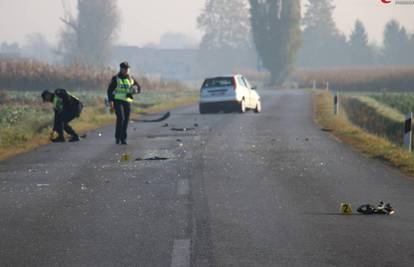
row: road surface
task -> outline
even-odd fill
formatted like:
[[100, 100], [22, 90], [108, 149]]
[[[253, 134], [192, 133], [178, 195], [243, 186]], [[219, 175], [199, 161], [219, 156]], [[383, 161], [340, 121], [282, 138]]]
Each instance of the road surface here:
[[[0, 163], [0, 266], [414, 266], [414, 179], [403, 175], [381, 162], [359, 154], [321, 130], [312, 120], [312, 102], [310, 93], [290, 90], [275, 92], [263, 92], [263, 113], [199, 115], [196, 106], [173, 110], [169, 121], [158, 123], [132, 123], [129, 129], [129, 146], [114, 145], [113, 126], [89, 133], [87, 139], [77, 144], [53, 144]], [[340, 202], [351, 202], [354, 209], [361, 204], [381, 201], [391, 202], [397, 211], [395, 216], [338, 215]], [[164, 161], [135, 161], [136, 158], [166, 157]], [[123, 153], [131, 156], [129, 161], [121, 161]], [[172, 128], [185, 128], [189, 131], [173, 131]]]

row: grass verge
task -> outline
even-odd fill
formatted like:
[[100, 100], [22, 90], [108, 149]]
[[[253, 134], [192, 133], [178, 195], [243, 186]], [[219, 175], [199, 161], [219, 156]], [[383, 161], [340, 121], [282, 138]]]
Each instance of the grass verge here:
[[414, 159], [413, 155], [399, 146], [392, 143], [385, 139], [369, 133], [356, 126], [351, 123], [343, 112], [338, 116], [333, 115], [333, 98], [330, 92], [315, 90], [313, 93], [314, 113], [315, 121], [323, 128], [328, 130], [336, 137], [345, 143], [349, 144], [361, 152], [374, 158], [377, 158], [389, 162], [394, 166], [398, 168], [407, 175], [414, 176]]

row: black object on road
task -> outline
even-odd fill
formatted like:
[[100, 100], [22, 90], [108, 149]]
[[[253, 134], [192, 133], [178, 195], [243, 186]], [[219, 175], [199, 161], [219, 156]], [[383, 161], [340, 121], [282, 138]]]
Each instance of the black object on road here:
[[378, 204], [380, 205], [375, 206], [370, 204], [365, 204], [360, 206], [357, 210], [359, 213], [369, 215], [391, 215], [395, 213], [395, 211], [393, 207], [388, 203], [384, 205], [383, 201]]
[[137, 158], [136, 161], [161, 161], [168, 160], [168, 158], [155, 156], [156, 157], [147, 158], [143, 159], [145, 158]]
[[145, 119], [141, 120], [137, 120], [137, 122], [142, 122], [146, 123], [159, 122], [163, 121], [169, 118], [171, 114], [169, 113], [171, 112], [169, 112], [165, 113], [162, 117], [155, 119], [151, 120]]

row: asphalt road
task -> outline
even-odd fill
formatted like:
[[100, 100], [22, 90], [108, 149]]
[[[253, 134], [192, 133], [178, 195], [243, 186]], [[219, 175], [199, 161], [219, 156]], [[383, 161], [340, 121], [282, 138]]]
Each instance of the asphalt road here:
[[[414, 266], [414, 179], [403, 175], [380, 161], [363, 156], [337, 141], [313, 122], [311, 95], [305, 92], [291, 90], [276, 92], [263, 92], [263, 113], [199, 115], [195, 106], [174, 110], [169, 120], [159, 123], [133, 123], [129, 128], [129, 146], [114, 145], [113, 126], [89, 133], [87, 139], [77, 144], [53, 144], [0, 163], [0, 266], [351, 266]], [[394, 216], [339, 215], [340, 202], [351, 202], [355, 211], [359, 204], [375, 203], [381, 200], [392, 203], [396, 210]], [[155, 156], [169, 158], [163, 161], [136, 161], [137, 158], [150, 158]], [[123, 153], [131, 156], [129, 161], [121, 161]], [[170, 128], [186, 128], [190, 131], [174, 131]]]

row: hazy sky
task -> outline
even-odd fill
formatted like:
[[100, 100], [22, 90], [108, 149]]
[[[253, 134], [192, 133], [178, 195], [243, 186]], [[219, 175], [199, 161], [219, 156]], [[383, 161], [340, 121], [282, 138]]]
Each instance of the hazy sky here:
[[[160, 36], [166, 31], [181, 32], [200, 38], [200, 34], [196, 26], [196, 18], [204, 5], [204, 0], [118, 0], [121, 12], [122, 22], [118, 43], [133, 45], [141, 45], [151, 42], [158, 43]], [[50, 41], [56, 42], [59, 30], [62, 25], [59, 19], [63, 14], [61, 0], [0, 0], [0, 41], [16, 42], [23, 42], [27, 34], [39, 32], [47, 36]], [[337, 7], [334, 15], [338, 28], [349, 34], [356, 19], [361, 19], [365, 24], [370, 36], [370, 40], [381, 41], [383, 28], [388, 20], [395, 18], [412, 33], [414, 33], [414, 5], [397, 5], [393, 4], [385, 5], [379, 0], [334, 0]], [[73, 9], [75, 6], [76, 0], [66, 0], [72, 4]]]

